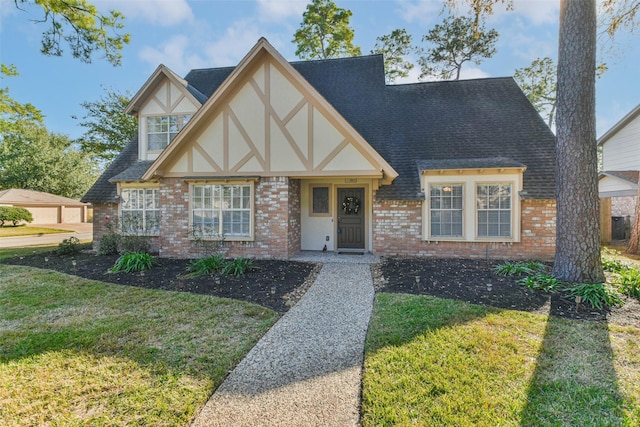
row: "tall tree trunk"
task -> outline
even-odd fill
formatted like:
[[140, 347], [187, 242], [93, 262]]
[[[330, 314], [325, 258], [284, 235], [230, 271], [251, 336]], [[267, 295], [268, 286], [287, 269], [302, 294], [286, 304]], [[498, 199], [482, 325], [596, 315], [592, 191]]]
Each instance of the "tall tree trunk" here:
[[556, 118], [557, 130], [557, 182], [556, 186], [557, 202], [556, 254], [553, 274], [558, 278], [570, 282], [591, 283], [604, 281], [600, 252], [599, 209], [597, 174], [597, 154], [595, 124], [595, 66], [596, 34], [596, 9], [595, 0], [561, 0], [558, 69], [557, 114]]
[[638, 187], [638, 191], [635, 209], [634, 217], [634, 221], [632, 225], [631, 233], [627, 248], [627, 253], [634, 254], [640, 253], [640, 179], [639, 177]]

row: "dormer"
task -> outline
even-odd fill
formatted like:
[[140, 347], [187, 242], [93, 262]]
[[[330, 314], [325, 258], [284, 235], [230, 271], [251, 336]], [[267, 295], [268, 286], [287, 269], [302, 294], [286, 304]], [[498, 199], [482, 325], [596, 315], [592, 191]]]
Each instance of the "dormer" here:
[[138, 117], [138, 133], [139, 143], [138, 156], [139, 160], [155, 160], [190, 119], [206, 98], [189, 84], [164, 65], [160, 65], [131, 100], [125, 112]]

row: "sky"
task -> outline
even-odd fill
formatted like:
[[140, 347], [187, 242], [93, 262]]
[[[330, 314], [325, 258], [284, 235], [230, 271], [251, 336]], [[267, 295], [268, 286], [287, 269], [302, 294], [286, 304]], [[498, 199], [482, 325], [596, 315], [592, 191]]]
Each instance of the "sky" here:
[[[2, 86], [8, 86], [11, 97], [22, 103], [31, 103], [44, 112], [47, 129], [78, 139], [84, 132], [77, 118], [86, 114], [80, 103], [98, 101], [107, 88], [123, 93], [135, 94], [159, 65], [164, 64], [183, 77], [190, 69], [235, 66], [260, 38], [265, 37], [287, 60], [296, 61], [293, 35], [300, 25], [307, 0], [92, 0], [101, 11], [116, 9], [125, 15], [125, 31], [131, 34], [131, 43], [123, 49], [122, 66], [114, 67], [99, 55], [94, 55], [91, 65], [73, 58], [67, 47], [62, 57], [47, 57], [40, 53], [41, 34], [48, 29], [48, 23], [37, 23], [44, 16], [36, 9], [17, 10], [13, 0], [0, 0], [0, 63], [16, 65], [21, 76], [2, 79]], [[511, 76], [516, 69], [529, 66], [534, 59], [548, 56], [557, 62], [559, 0], [514, 0], [513, 10], [507, 11], [500, 5], [486, 25], [500, 32], [496, 55], [479, 65], [466, 63], [462, 69], [462, 79]], [[413, 37], [414, 44], [420, 46], [423, 34], [443, 20], [441, 0], [334, 0], [338, 6], [352, 11], [351, 26], [355, 32], [354, 44], [360, 46], [363, 54], [369, 54], [378, 37], [404, 27]], [[606, 56], [599, 55], [608, 66], [608, 71], [596, 81], [596, 98], [597, 134], [601, 135], [640, 103], [640, 35], [632, 36], [622, 33], [616, 37], [615, 44], [607, 43]], [[396, 83], [416, 82], [420, 73], [417, 65], [409, 77]]]

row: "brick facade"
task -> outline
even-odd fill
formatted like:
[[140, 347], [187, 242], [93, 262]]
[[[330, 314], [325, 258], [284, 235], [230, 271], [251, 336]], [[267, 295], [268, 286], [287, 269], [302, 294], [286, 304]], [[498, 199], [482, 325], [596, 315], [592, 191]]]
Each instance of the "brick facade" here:
[[93, 248], [96, 252], [99, 248], [99, 242], [102, 237], [110, 231], [110, 225], [113, 221], [117, 221], [118, 215], [118, 204], [114, 203], [97, 203], [93, 205]]
[[378, 255], [391, 256], [408, 256], [513, 259], [528, 259], [549, 260], [553, 259], [555, 248], [555, 229], [556, 207], [554, 200], [524, 200], [521, 204], [522, 211], [521, 224], [521, 241], [517, 243], [465, 242], [438, 241], [430, 242], [422, 241], [422, 201], [382, 201], [374, 200], [373, 215], [373, 252]]

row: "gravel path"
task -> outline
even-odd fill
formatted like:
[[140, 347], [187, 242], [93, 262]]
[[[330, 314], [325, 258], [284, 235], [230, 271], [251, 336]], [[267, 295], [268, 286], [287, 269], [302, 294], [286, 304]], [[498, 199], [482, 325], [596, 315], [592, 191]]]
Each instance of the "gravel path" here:
[[369, 265], [352, 263], [328, 263], [323, 266], [317, 279], [302, 299], [269, 330], [216, 391], [195, 420], [192, 426], [357, 426], [359, 422], [361, 375], [365, 337], [373, 305], [374, 291]]

